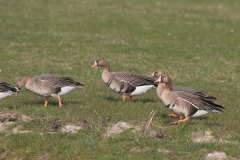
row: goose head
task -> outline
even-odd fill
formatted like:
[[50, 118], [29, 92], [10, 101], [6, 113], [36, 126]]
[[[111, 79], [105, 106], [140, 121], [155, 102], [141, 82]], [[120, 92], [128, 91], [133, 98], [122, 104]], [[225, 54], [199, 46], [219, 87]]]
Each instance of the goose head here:
[[153, 82], [160, 83], [165, 83], [167, 85], [171, 83], [171, 78], [169, 76], [165, 75], [162, 74], [159, 78], [159, 79]]
[[158, 70], [154, 72], [153, 71], [153, 75], [152, 73], [149, 77], [153, 77], [158, 78], [165, 73], [162, 72], [164, 71]]
[[97, 59], [92, 67], [92, 68], [95, 67], [100, 66], [104, 67], [108, 65], [107, 61], [101, 58]]
[[110, 66], [108, 62], [101, 58], [97, 59], [92, 67], [93, 69], [93, 67], [102, 66], [104, 68], [104, 72], [110, 72]]
[[27, 76], [23, 76], [16, 82], [15, 87], [16, 91], [17, 89], [17, 94], [21, 89], [26, 83], [30, 78], [31, 80], [31, 78]]

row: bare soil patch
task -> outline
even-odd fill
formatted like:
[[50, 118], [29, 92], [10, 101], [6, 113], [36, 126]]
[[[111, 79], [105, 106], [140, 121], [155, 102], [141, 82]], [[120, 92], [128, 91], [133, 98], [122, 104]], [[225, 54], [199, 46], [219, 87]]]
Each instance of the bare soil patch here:
[[[4, 112], [0, 112], [0, 132], [6, 131], [9, 125], [15, 124], [15, 122], [20, 121], [28, 122], [29, 121], [33, 119], [27, 116], [22, 114], [22, 113], [11, 111], [2, 111]], [[14, 131], [13, 129], [13, 133], [27, 133], [31, 131], [19, 131], [23, 129], [21, 125], [19, 128], [16, 128], [16, 126]]]
[[222, 143], [227, 143], [238, 144], [238, 141], [229, 141], [230, 135], [225, 136], [218, 139], [217, 138], [213, 136], [211, 131], [205, 131], [204, 133], [202, 132], [193, 132], [192, 135], [192, 140], [193, 142], [202, 143], [202, 142], [209, 143], [213, 142]]

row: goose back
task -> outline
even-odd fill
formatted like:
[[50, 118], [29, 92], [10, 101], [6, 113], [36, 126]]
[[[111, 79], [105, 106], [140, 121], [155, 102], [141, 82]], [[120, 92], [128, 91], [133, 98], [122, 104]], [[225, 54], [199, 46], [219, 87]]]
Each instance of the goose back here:
[[56, 74], [52, 73], [48, 73], [46, 74], [34, 77], [33, 80], [36, 83], [38, 83], [38, 81], [42, 81], [41, 82], [49, 84], [51, 87], [56, 88], [67, 86], [77, 86], [81, 85], [84, 86], [78, 82], [74, 81], [73, 78], [69, 77], [58, 77], [54, 75]]
[[[112, 72], [110, 76], [106, 78], [107, 77], [103, 77], [103, 80], [107, 86], [111, 88], [114, 91], [120, 94], [132, 95], [138, 95], [141, 94], [137, 91], [136, 93], [133, 93], [136, 89], [141, 88], [141, 90], [146, 90], [150, 88], [156, 87], [157, 85], [152, 78], [147, 77], [143, 76], [140, 76], [136, 74], [128, 72]], [[143, 91], [144, 94], [147, 91]], [[147, 87], [148, 86], [150, 87]]]

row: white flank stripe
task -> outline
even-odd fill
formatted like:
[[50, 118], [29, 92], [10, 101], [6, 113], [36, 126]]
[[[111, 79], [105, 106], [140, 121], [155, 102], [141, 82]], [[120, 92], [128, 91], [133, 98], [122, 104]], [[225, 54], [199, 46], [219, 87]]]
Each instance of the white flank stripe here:
[[178, 98], [184, 101], [189, 103], [195, 107], [195, 108], [200, 109], [192, 103], [184, 99], [177, 97]]
[[122, 80], [120, 80], [127, 83], [128, 83], [133, 86], [135, 86], [128, 81]]

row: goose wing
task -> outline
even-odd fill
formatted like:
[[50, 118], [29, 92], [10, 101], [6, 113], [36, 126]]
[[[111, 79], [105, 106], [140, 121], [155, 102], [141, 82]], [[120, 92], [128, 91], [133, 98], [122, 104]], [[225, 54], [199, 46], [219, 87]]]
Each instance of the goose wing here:
[[34, 77], [33, 80], [41, 81], [42, 83], [46, 83], [53, 87], [53, 88], [57, 88], [66, 86], [81, 85], [80, 83], [75, 81], [70, 77], [56, 77], [54, 73], [48, 73], [46, 74]]
[[189, 93], [200, 96], [200, 97], [210, 100], [217, 100], [217, 98], [210, 96], [209, 96], [203, 93], [207, 91], [197, 90], [196, 90], [184, 87], [176, 86], [171, 89], [174, 91], [181, 91]]
[[172, 88], [176, 91], [184, 91], [193, 93], [197, 92], [197, 93], [201, 92], [202, 93], [205, 91], [191, 89], [189, 88], [179, 86], [175, 86]]
[[190, 104], [192, 106], [200, 110], [207, 110], [209, 111], [216, 110], [223, 111], [219, 108], [224, 108], [221, 106], [216, 104], [210, 100], [205, 99], [200, 96], [185, 92], [181, 91], [177, 91], [173, 92], [177, 97], [180, 100], [185, 101], [185, 102]]
[[136, 74], [128, 72], [113, 72], [112, 74], [115, 78], [116, 81], [120, 82], [124, 82], [128, 83], [133, 86], [135, 87], [139, 86], [148, 85], [152, 85], [156, 86], [159, 84], [155, 83], [154, 84], [154, 79], [150, 78], [151, 77], [140, 76]]

